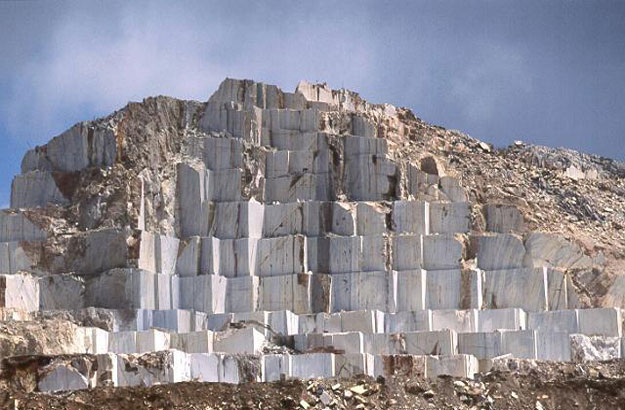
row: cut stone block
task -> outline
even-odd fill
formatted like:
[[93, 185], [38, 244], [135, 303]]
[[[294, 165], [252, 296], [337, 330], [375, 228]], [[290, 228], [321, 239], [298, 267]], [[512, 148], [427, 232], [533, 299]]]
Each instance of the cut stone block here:
[[192, 312], [188, 310], [178, 309], [173, 309], [171, 310], [157, 310], [153, 312], [153, 326], [156, 327], [166, 329], [175, 332], [185, 333], [193, 330], [192, 316]]
[[219, 369], [221, 361], [221, 356], [216, 354], [208, 353], [192, 353], [188, 355], [189, 358], [191, 378], [200, 382], [212, 382], [214, 383], [219, 382]]
[[524, 264], [526, 253], [523, 243], [519, 237], [509, 234], [499, 234], [492, 236], [482, 236], [477, 238], [478, 247], [477, 256], [477, 261], [478, 267], [484, 270], [501, 270], [522, 268]]
[[203, 150], [203, 157], [204, 163], [207, 169], [216, 170], [222, 170], [240, 168], [242, 167], [242, 144], [241, 140], [230, 138], [210, 138], [203, 138], [204, 145]]
[[457, 335], [455, 331], [448, 329], [437, 331], [429, 331], [411, 332], [405, 333], [405, 345], [406, 353], [417, 355], [452, 355], [457, 353]]
[[188, 353], [212, 353], [214, 337], [213, 332], [209, 331], [196, 331], [198, 332], [180, 333], [171, 334], [171, 347], [178, 350]]
[[37, 156], [42, 156], [36, 165], [47, 165], [51, 170], [69, 172], [78, 171], [90, 167], [105, 167], [114, 165], [117, 153], [117, 144], [113, 129], [95, 127], [86, 122], [76, 124], [51, 140], [46, 144], [45, 149], [38, 147], [29, 151], [21, 165], [23, 171], [34, 169], [36, 164], [29, 160]]
[[333, 313], [331, 314], [322, 312], [315, 315], [315, 321], [314, 330], [310, 333], [337, 333], [343, 331], [342, 317], [341, 313]]
[[567, 283], [568, 281], [566, 275], [562, 272], [551, 269], [547, 269], [547, 282], [548, 286], [547, 290], [548, 296], [548, 310], [559, 310], [568, 309], [568, 288]]
[[426, 271], [426, 286], [425, 307], [429, 309], [458, 309], [481, 308], [482, 304], [482, 271], [440, 270], [442, 271]]
[[310, 281], [311, 295], [311, 312], [330, 312], [332, 303], [331, 299], [332, 295], [332, 278], [330, 275], [320, 274], [313, 274]]
[[357, 234], [362, 236], [367, 235], [379, 235], [387, 232], [386, 219], [387, 216], [386, 209], [373, 202], [357, 202], [357, 214], [356, 222], [357, 226]]
[[227, 285], [225, 306], [226, 312], [250, 312], [256, 310], [259, 302], [259, 296], [260, 278], [256, 276], [246, 276], [248, 277], [232, 278], [228, 278]]
[[120, 387], [141, 385], [146, 386], [151, 386], [157, 384], [182, 382], [190, 380], [190, 367], [187, 354], [176, 350], [169, 350], [151, 353], [142, 356], [132, 355], [117, 355], [118, 382]]
[[329, 149], [328, 140], [329, 136], [327, 133], [314, 131], [315, 132], [301, 132], [279, 131], [272, 131], [270, 135], [263, 135], [263, 145], [269, 145], [279, 150], [302, 151], [323, 151]]
[[207, 236], [211, 232], [214, 214], [211, 210], [211, 201], [224, 202], [239, 201], [241, 196], [241, 170], [237, 169], [215, 171], [207, 170], [203, 166], [180, 163], [178, 169], [177, 195], [180, 206], [179, 219], [180, 217], [181, 233], [183, 238], [190, 236]]
[[88, 280], [86, 284], [86, 294], [85, 299], [88, 306], [100, 307], [112, 309], [155, 309], [155, 276], [153, 273], [137, 269], [112, 269]]
[[[220, 259], [222, 254], [221, 243], [219, 239], [212, 237], [203, 237], [200, 241], [201, 252], [200, 257], [198, 274], [213, 275], [217, 275], [221, 274], [222, 268], [226, 272], [245, 272], [246, 267], [251, 266], [248, 262], [253, 255], [249, 254], [254, 251], [255, 240], [250, 239], [230, 240], [225, 240], [223, 253], [224, 259], [223, 266]], [[238, 262], [240, 258], [242, 267], [239, 269], [232, 268], [233, 260]], [[240, 252], [235, 254], [235, 251]]]
[[37, 278], [29, 275], [16, 274], [14, 275], [0, 275], [0, 307], [5, 308], [13, 308], [30, 312], [39, 310], [40, 290]]
[[486, 230], [490, 232], [505, 233], [516, 232], [520, 232], [524, 230], [524, 224], [523, 217], [517, 207], [512, 205], [489, 204], [484, 206], [483, 211], [486, 221]]
[[458, 352], [461, 354], [469, 354], [475, 356], [478, 360], [491, 359], [500, 356], [502, 351], [502, 336], [500, 332], [495, 331], [493, 332], [464, 333], [458, 334]]
[[296, 204], [302, 208], [302, 233], [310, 237], [322, 236], [327, 233], [332, 231], [331, 207], [332, 203], [316, 201], [306, 201], [306, 202]]
[[[69, 204], [69, 200], [62, 192], [57, 185], [57, 183], [51, 172], [35, 170], [15, 176], [12, 183], [11, 194], [11, 208], [15, 209], [20, 208], [27, 208], [44, 207], [50, 203], [63, 206]], [[59, 176], [60, 180], [63, 177]]]
[[[364, 350], [363, 332], [341, 332], [343, 333], [322, 334], [322, 342], [324, 347], [332, 347], [338, 351], [342, 351], [346, 353], [362, 353]], [[309, 346], [312, 347], [319, 347], [317, 346]]]
[[291, 355], [291, 377], [302, 379], [325, 378], [330, 378], [335, 376], [335, 355], [330, 353], [308, 353], [310, 354]]
[[209, 229], [208, 234], [216, 237], [222, 239], [259, 238], [262, 236], [265, 211], [265, 206], [252, 199], [250, 201], [230, 202], [218, 202], [213, 204], [213, 208], [214, 215], [209, 216]]
[[470, 204], [466, 202], [433, 202], [429, 204], [430, 224], [430, 233], [448, 234], [459, 233], [465, 233], [470, 230], [471, 214]]
[[173, 306], [172, 303], [173, 296], [172, 283], [172, 275], [164, 274], [154, 274], [155, 280], [155, 309], [158, 310], [176, 309], [179, 306]]
[[292, 175], [274, 178], [267, 178], [265, 181], [265, 187], [264, 196], [266, 202], [284, 202], [311, 201], [327, 201], [331, 199], [330, 186], [331, 188], [330, 174], [321, 174], [306, 173], [299, 175]]
[[[527, 328], [528, 316], [524, 310], [516, 308], [505, 308], [501, 309], [494, 309], [478, 310], [478, 332], [492, 332], [499, 329], [518, 330], [523, 330]], [[533, 329], [531, 326], [529, 328]]]
[[227, 278], [214, 275], [201, 275], [196, 277], [186, 277], [180, 278], [180, 304], [182, 309], [191, 309], [202, 312], [211, 313], [222, 313], [225, 311], [227, 286]]
[[437, 330], [450, 329], [455, 331], [458, 333], [477, 332], [478, 322], [478, 310], [474, 309], [464, 310], [458, 310], [455, 309], [451, 310], [432, 310], [432, 330], [436, 331]]
[[622, 337], [622, 317], [621, 310], [616, 308], [596, 308], [594, 309], [578, 309], [579, 331], [586, 335], [595, 335], [615, 337]]
[[457, 178], [449, 176], [441, 176], [439, 181], [439, 185], [441, 190], [450, 201], [455, 202], [466, 202], [468, 198], [467, 194], [464, 188], [460, 185], [460, 181]]
[[293, 202], [289, 203], [265, 205], [264, 212], [264, 216], [262, 232], [262, 237], [267, 238], [294, 235], [303, 233], [303, 229], [305, 217], [304, 212], [304, 203]]
[[361, 270], [361, 261], [362, 237], [356, 236], [348, 237], [309, 238], [307, 242], [309, 246], [307, 252], [309, 269], [313, 272], [332, 273], [337, 273], [356, 272]]
[[52, 369], [43, 369], [46, 373], [39, 377], [39, 381], [37, 385], [38, 390], [42, 392], [47, 392], [70, 391], [86, 389], [89, 387], [88, 379], [75, 368], [68, 364], [66, 365], [58, 365]]
[[220, 370], [220, 382], [234, 384], [243, 383], [258, 382], [262, 380], [262, 370], [259, 356], [249, 355], [223, 355]]
[[426, 373], [428, 378], [433, 379], [443, 375], [448, 376], [473, 379], [478, 370], [478, 361], [473, 355], [464, 355], [445, 356], [428, 356], [426, 363]]
[[199, 275], [200, 261], [202, 250], [200, 243], [201, 239], [197, 236], [194, 236], [180, 242], [178, 255], [176, 263], [176, 274], [183, 276], [195, 276]]
[[332, 212], [332, 232], [338, 235], [347, 236], [351, 236], [356, 234], [356, 209], [352, 204], [336, 202], [333, 202], [331, 206]]
[[422, 247], [422, 265], [425, 270], [443, 270], [456, 269], [460, 268], [461, 263], [463, 256], [463, 245], [453, 235], [427, 235], [422, 238], [423, 242]]
[[156, 258], [156, 244], [158, 235], [153, 234], [155, 233], [145, 231], [141, 231], [140, 234], [139, 259], [137, 263], [137, 268], [153, 273], [157, 273]]
[[380, 236], [363, 236], [362, 239], [361, 262], [361, 270], [366, 272], [369, 271], [383, 271], [387, 269], [389, 258], [389, 251], [390, 246], [388, 237], [379, 235]]
[[40, 241], [45, 239], [47, 235], [40, 227], [35, 224], [23, 213], [12, 210], [0, 210], [0, 242], [27, 241]]
[[176, 262], [178, 254], [179, 243], [179, 239], [162, 235], [157, 235], [155, 239], [156, 268], [156, 272], [163, 274], [171, 275], [175, 274]]
[[287, 378], [291, 376], [291, 356], [286, 354], [272, 354], [262, 356], [264, 373], [263, 382], [269, 382], [278, 381], [284, 378]]
[[295, 351], [300, 352], [307, 352], [308, 350], [315, 349], [321, 347], [327, 346], [331, 346], [332, 339], [330, 334], [299, 334], [294, 336], [293, 340], [293, 344]]
[[273, 238], [268, 238], [259, 240], [258, 251], [258, 267], [257, 271], [259, 276], [270, 276], [285, 275], [301, 273], [308, 271], [307, 238], [302, 235]]
[[394, 270], [401, 271], [421, 270], [422, 240], [420, 235], [397, 235], [392, 237], [392, 266]]
[[343, 310], [349, 311], [356, 310], [377, 309], [383, 311], [395, 312], [396, 308], [396, 288], [397, 281], [396, 273], [380, 272], [357, 272], [332, 275], [332, 311], [337, 312]]
[[347, 332], [358, 331], [366, 333], [384, 333], [385, 326], [384, 323], [385, 317], [384, 313], [378, 310], [362, 310], [360, 311], [347, 311], [331, 315], [332, 317], [337, 315], [340, 317], [341, 325], [341, 332]]
[[[355, 136], [359, 136], [368, 138], [376, 140], [376, 145], [384, 147], [382, 148], [378, 148], [376, 151], [380, 153], [386, 153], [386, 140], [382, 138], [378, 138], [378, 127], [376, 123], [368, 118], [360, 115], [352, 115], [351, 120], [351, 134]], [[384, 142], [384, 144], [379, 144], [378, 140]]]
[[318, 315], [312, 314], [297, 315], [298, 319], [298, 327], [299, 329], [298, 334], [319, 333], [323, 332], [322, 328], [317, 325], [316, 321], [316, 317], [319, 315], [326, 315], [323, 313], [316, 314]]
[[336, 373], [336, 377], [347, 378], [363, 375], [373, 376], [374, 370], [374, 356], [369, 354], [359, 353], [352, 353], [348, 354], [336, 355], [335, 359]]
[[501, 330], [502, 340], [502, 354], [511, 354], [514, 358], [529, 359], [537, 359], [537, 343], [536, 332], [533, 330], [521, 330], [515, 331]]
[[291, 275], [268, 277], [264, 277], [260, 279], [259, 300], [259, 306], [258, 310], [272, 311], [283, 310], [289, 310], [297, 314], [306, 313], [312, 313], [311, 290], [311, 281], [313, 275], [307, 274], [299, 274], [295, 275]]
[[[42, 310], [76, 310], [85, 307], [85, 283], [84, 279], [73, 275], [51, 275], [39, 278], [39, 296], [40, 300], [39, 307]], [[15, 294], [20, 296], [20, 293]]]
[[185, 238], [191, 236], [206, 236], [208, 228], [208, 199], [206, 193], [206, 186], [208, 182], [206, 171], [203, 167], [192, 166], [185, 163], [179, 163], [177, 169], [177, 187], [176, 191], [178, 202], [180, 206], [179, 216], [181, 233], [181, 237]]
[[530, 312], [528, 315], [528, 328], [531, 329], [544, 332], [567, 333], [580, 333], [578, 311], [576, 310], [560, 310], [562, 311]]
[[397, 312], [408, 311], [417, 311], [424, 310], [426, 305], [426, 271], [419, 269], [415, 270], [398, 271], [394, 274], [397, 276]]
[[420, 331], [432, 331], [432, 310], [423, 310], [421, 311], [410, 311], [400, 312], [393, 314], [386, 314], [385, 321], [385, 333], [396, 333]]
[[39, 242], [0, 242], [0, 274], [14, 274], [22, 272], [28, 272], [39, 273], [40, 271], [37, 266], [41, 257], [42, 249]]
[[70, 248], [85, 249], [77, 255], [70, 252], [67, 253], [61, 272], [75, 272], [81, 274], [96, 274], [111, 269], [128, 267], [129, 253], [129, 248], [127, 240], [127, 233], [123, 231], [115, 229], [104, 229], [96, 231], [90, 231], [82, 235], [75, 236], [69, 244]]
[[[248, 276], [257, 274], [257, 260], [262, 254], [260, 248], [262, 240], [250, 238], [244, 238], [242, 239], [227, 239], [219, 240], [219, 256], [217, 259], [219, 267], [217, 271], [219, 275], [225, 276], [230, 278]], [[210, 246], [211, 250], [218, 242], [212, 240]], [[213, 270], [217, 260], [212, 259]], [[207, 249], [208, 256], [212, 252]], [[205, 259], [203, 246], [203, 254], [202, 259]], [[210, 266], [211, 262], [206, 262]]]
[[407, 354], [406, 339], [404, 334], [391, 334], [381, 333], [379, 334], [363, 334], [363, 352], [375, 355], [384, 354], [382, 355], [397, 354]]
[[91, 327], [79, 327], [75, 329], [74, 341], [76, 345], [84, 347], [84, 351], [80, 351], [89, 354], [101, 354], [109, 352], [109, 332], [99, 328]]
[[109, 351], [113, 353], [117, 353], [128, 354], [138, 353], [137, 346], [137, 331], [124, 331], [122, 332], [111, 332], [109, 335]]
[[152, 352], [166, 350], [170, 349], [170, 334], [165, 332], [160, 331], [155, 329], [148, 330], [136, 332], [137, 350], [138, 353]]
[[273, 331], [281, 335], [294, 335], [299, 333], [299, 319], [297, 315], [290, 311], [286, 310], [271, 312], [268, 313], [268, 324]]
[[216, 171], [206, 170], [208, 181], [206, 196], [208, 200], [220, 202], [235, 201], [240, 201], [241, 197], [241, 169], [230, 169], [228, 170], [220, 170]]
[[536, 311], [542, 311], [548, 309], [547, 290], [547, 273], [545, 268], [526, 269], [516, 269], [484, 272], [484, 304], [486, 308], [493, 309], [519, 307], [529, 312]]
[[430, 233], [430, 224], [429, 203], [422, 201], [394, 201], [391, 214], [392, 230], [398, 233], [410, 233], [420, 235], [426, 235]]
[[395, 185], [397, 181], [397, 169], [395, 164], [382, 155], [378, 154], [372, 155], [365, 154], [354, 156], [346, 156], [344, 168], [344, 191], [350, 199], [358, 201], [373, 201], [394, 199], [395, 195]]
[[234, 313], [219, 313], [217, 314], [208, 314], [206, 318], [206, 326], [208, 330], [215, 331], [224, 331], [228, 329], [230, 325], [234, 320]]
[[[387, 151], [387, 141], [382, 138], [355, 136], [345, 136], [343, 139], [345, 152], [345, 157], [363, 155], [377, 155], [375, 154], [384, 155]], [[359, 117], [352, 117], [353, 120]]]
[[280, 177], [287, 176], [289, 172], [289, 150], [279, 150], [281, 151], [268, 152], [266, 156], [266, 178], [275, 178]]
[[537, 355], [537, 359], [540, 360], [567, 362], [571, 361], [571, 347], [569, 337], [569, 333], [563, 332], [541, 331], [536, 331]]
[[199, 126], [203, 130], [208, 131], [225, 132], [236, 139], [243, 139], [252, 142], [258, 143], [260, 138], [260, 129], [262, 121], [262, 110], [256, 107], [250, 107], [242, 110], [239, 105], [231, 102], [227, 103], [210, 102], [207, 106], [204, 116], [200, 119]]

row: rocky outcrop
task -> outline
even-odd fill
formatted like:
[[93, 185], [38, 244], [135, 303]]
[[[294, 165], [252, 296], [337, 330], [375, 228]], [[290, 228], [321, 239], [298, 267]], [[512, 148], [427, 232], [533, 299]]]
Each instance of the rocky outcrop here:
[[[620, 356], [621, 322], [622, 280], [614, 278], [621, 245], [608, 248], [602, 241], [621, 238], [622, 203], [615, 199], [623, 182], [619, 164], [593, 157], [518, 144], [502, 151], [462, 134], [423, 123], [408, 109], [366, 102], [353, 92], [301, 81], [293, 93], [254, 81], [226, 79], [205, 104], [159, 97], [133, 103], [103, 119], [81, 123], [24, 155], [21, 174], [13, 179], [12, 209], [0, 212], [0, 307], [7, 317], [26, 318], [31, 330], [48, 321], [70, 322], [77, 341], [60, 352], [29, 341], [30, 350], [10, 336], [2, 354], [75, 354], [75, 359], [46, 358], [36, 370], [37, 389], [51, 391], [107, 385], [121, 386], [190, 380], [233, 382], [364, 374], [389, 376], [389, 362], [419, 363], [420, 377], [447, 375], [472, 377], [486, 362], [503, 355], [536, 360], [581, 361]], [[589, 242], [592, 233], [601, 232], [601, 238]]]

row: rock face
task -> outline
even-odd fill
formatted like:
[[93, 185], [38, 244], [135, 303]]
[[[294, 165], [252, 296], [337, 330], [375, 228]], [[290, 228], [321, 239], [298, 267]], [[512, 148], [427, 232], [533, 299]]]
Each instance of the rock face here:
[[[483, 201], [485, 191], [465, 187], [451, 160], [429, 151], [411, 153], [429, 137], [410, 110], [365, 102], [355, 93], [302, 82], [293, 94], [254, 81], [226, 79], [205, 104], [158, 97], [131, 104], [107, 118], [78, 124], [43, 146], [27, 152], [12, 187], [11, 209], [0, 212], [0, 305], [4, 318], [26, 320], [32, 328], [43, 320], [71, 320], [75, 341], [60, 352], [76, 356], [50, 357], [31, 367], [39, 390], [58, 391], [105, 385], [122, 386], [174, 382], [194, 379], [232, 383], [297, 378], [390, 374], [390, 362], [419, 363], [418, 377], [445, 375], [471, 377], [501, 355], [541, 360], [580, 361], [621, 357], [622, 305], [601, 308], [587, 273], [601, 271], [607, 260], [553, 232], [534, 232], [531, 217], [523, 208], [509, 202]], [[36, 343], [30, 352], [7, 335], [1, 355], [51, 353]], [[597, 180], [601, 174], [570, 165], [563, 176]], [[489, 145], [475, 142], [480, 154], [495, 155]], [[465, 151], [472, 140], [465, 136]]]

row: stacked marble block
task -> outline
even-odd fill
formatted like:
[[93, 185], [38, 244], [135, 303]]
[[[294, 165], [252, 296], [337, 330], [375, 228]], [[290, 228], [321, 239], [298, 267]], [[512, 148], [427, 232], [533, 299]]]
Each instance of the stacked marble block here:
[[[145, 221], [140, 220], [135, 231], [96, 230], [81, 234], [79, 244], [86, 249], [85, 255], [69, 253], [72, 259], [55, 265], [55, 272], [40, 271], [35, 244], [47, 238], [21, 210], [0, 213], [0, 291], [2, 306], [27, 310], [78, 310], [94, 306], [116, 317], [111, 332], [90, 328], [78, 329], [85, 346], [76, 352], [99, 369], [53, 360], [41, 372], [40, 390], [53, 390], [92, 386], [101, 381], [115, 385], [149, 384], [193, 379], [227, 382], [273, 380], [283, 377], [334, 377], [361, 373], [378, 376], [401, 366], [420, 376], [433, 377], [444, 374], [471, 378], [481, 365], [502, 355], [549, 360], [577, 360], [581, 345], [594, 348], [597, 357], [620, 356], [622, 335], [620, 309], [580, 309], [568, 276], [550, 266], [541, 248], [541, 236], [520, 237], [522, 219], [517, 209], [490, 205], [485, 211], [487, 233], [471, 234], [471, 205], [457, 178], [437, 175], [426, 161], [419, 167], [389, 159], [387, 141], [365, 109], [377, 115], [390, 107], [374, 107], [347, 93], [301, 83], [296, 93], [282, 93], [277, 87], [227, 79], [211, 98], [198, 125], [204, 136], [194, 138], [187, 157], [176, 166], [177, 238], [145, 231]], [[105, 167], [114, 163], [116, 146], [113, 133], [78, 125], [51, 142], [46, 150], [30, 150], [13, 185], [12, 206], [18, 208], [69, 204], [60, 189], [57, 172], [73, 172], [89, 167]]]
[[[88, 374], [83, 374], [88, 367], [77, 365], [77, 360], [56, 361], [39, 369], [40, 390], [66, 390], [77, 385], [68, 382], [68, 373], [85, 388], [105, 384], [120, 386], [194, 380], [235, 383], [245, 381], [272, 381], [284, 378], [348, 377], [359, 374], [388, 376], [389, 372], [406, 371], [413, 377], [436, 377], [443, 374], [469, 378], [503, 354], [521, 358], [551, 360], [569, 360], [578, 346], [573, 339], [583, 334], [601, 336], [601, 346], [611, 348], [617, 355], [605, 359], [619, 357], [622, 347], [621, 311], [617, 309], [589, 309], [531, 313], [518, 308], [477, 311], [434, 311], [408, 312], [391, 314], [372, 310], [309, 315], [297, 315], [289, 311], [217, 314], [207, 315], [206, 324], [211, 330], [188, 332], [158, 330], [110, 332], [95, 328], [78, 328], [75, 340], [84, 340], [83, 360], [94, 360], [105, 364], [98, 371], [108, 370], [108, 376], [90, 381]], [[281, 338], [291, 349], [290, 353], [263, 353], [267, 340], [274, 342]]]
[[172, 349], [139, 355], [116, 354], [112, 353], [89, 355], [68, 355], [60, 359], [53, 359], [39, 368], [31, 366], [28, 371], [36, 371], [39, 391], [52, 392], [92, 388], [100, 386], [117, 387], [171, 383], [190, 381], [232, 383], [255, 382], [273, 382], [288, 377], [307, 379], [314, 378], [347, 377], [364, 374], [385, 375], [392, 369], [395, 373], [401, 372], [412, 377], [425, 377], [426, 373], [431, 377], [450, 374], [463, 374], [476, 371], [477, 365], [473, 357], [459, 354], [454, 357], [434, 356], [397, 355], [377, 356], [348, 354], [318, 353], [253, 356], [240, 354], [235, 355], [212, 353], [186, 353]]

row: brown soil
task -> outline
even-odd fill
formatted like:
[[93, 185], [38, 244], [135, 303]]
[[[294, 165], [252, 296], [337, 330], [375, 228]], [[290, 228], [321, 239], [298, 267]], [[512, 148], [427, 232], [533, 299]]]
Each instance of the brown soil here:
[[236, 385], [191, 382], [145, 388], [103, 388], [55, 395], [12, 391], [0, 392], [0, 408], [5, 409], [78, 409], [118, 410], [133, 409], [322, 409], [550, 409], [625, 409], [625, 360], [581, 365], [568, 363], [542, 363], [538, 366], [532, 362], [517, 362], [518, 369], [511, 371], [495, 371], [479, 376], [475, 381], [455, 379], [446, 377], [435, 380], [414, 380], [399, 376], [388, 379], [357, 378], [346, 380], [287, 381], [271, 383], [256, 383]]

